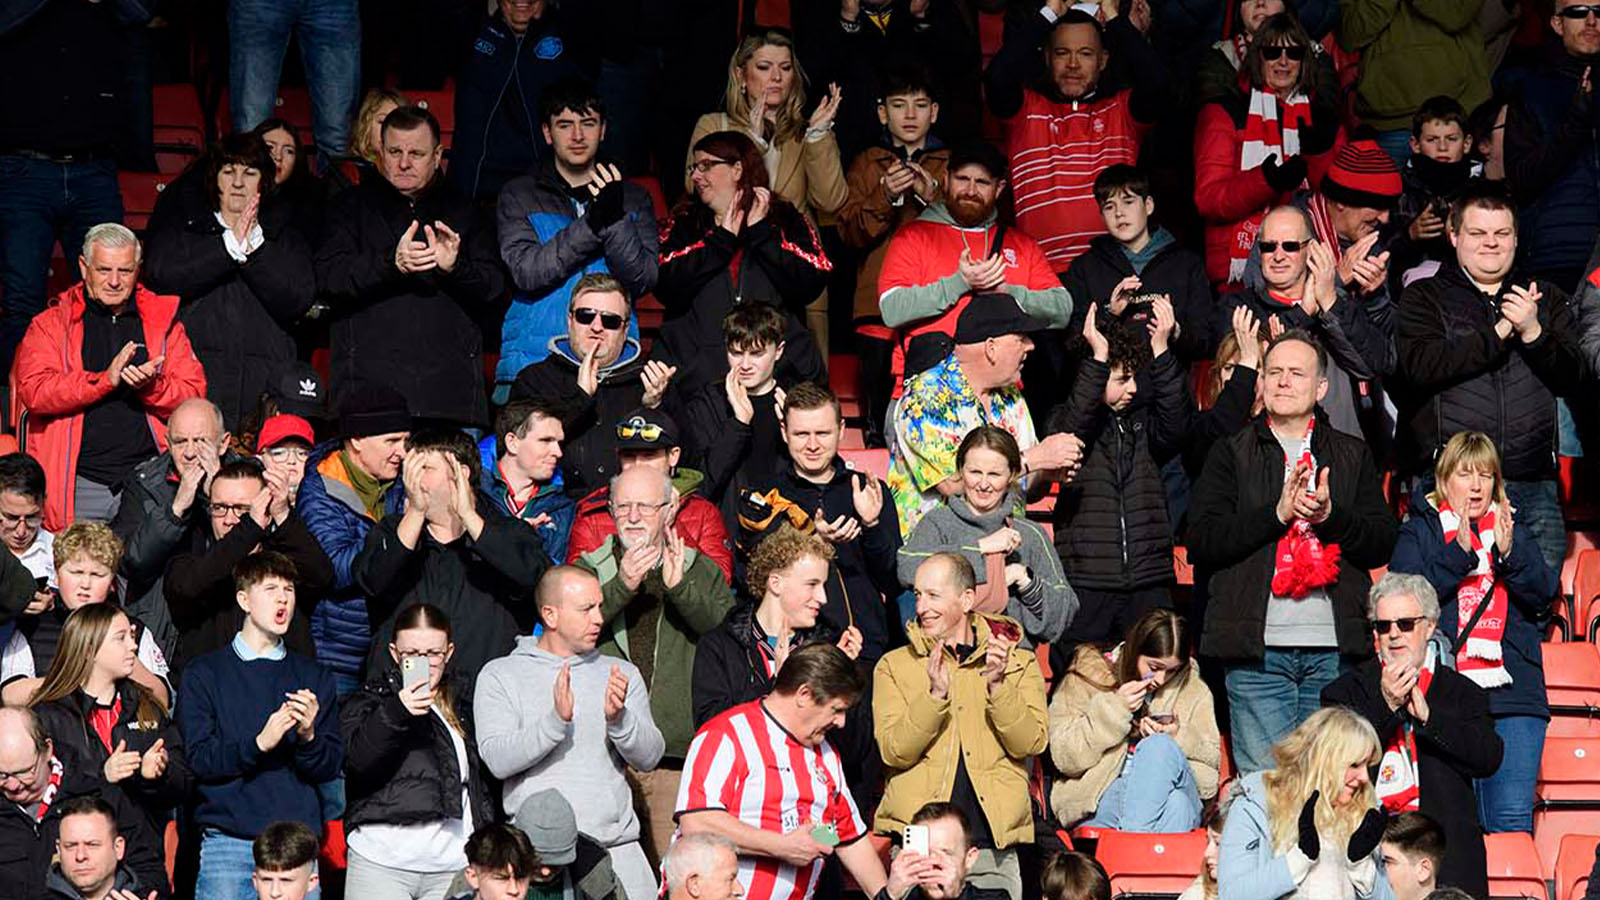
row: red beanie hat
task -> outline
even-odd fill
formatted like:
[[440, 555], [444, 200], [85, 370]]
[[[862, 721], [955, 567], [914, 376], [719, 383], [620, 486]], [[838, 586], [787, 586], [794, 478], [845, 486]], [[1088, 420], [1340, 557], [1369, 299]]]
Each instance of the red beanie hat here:
[[1372, 140], [1360, 140], [1345, 144], [1338, 152], [1331, 167], [1322, 179], [1321, 192], [1326, 198], [1348, 206], [1378, 209], [1388, 209], [1395, 205], [1402, 191], [1401, 176], [1391, 157]]

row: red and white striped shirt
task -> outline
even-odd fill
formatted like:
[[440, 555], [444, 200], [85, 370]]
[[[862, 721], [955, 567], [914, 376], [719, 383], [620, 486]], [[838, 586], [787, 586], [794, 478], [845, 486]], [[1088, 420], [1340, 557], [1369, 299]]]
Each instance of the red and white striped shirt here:
[[[808, 748], [795, 739], [769, 714], [759, 700], [731, 708], [705, 724], [690, 744], [676, 806], [677, 815], [708, 810], [726, 811], [748, 825], [777, 833], [790, 832], [808, 820], [814, 825], [834, 824], [841, 844], [862, 838], [868, 830], [846, 785], [839, 756], [825, 740], [818, 748]], [[804, 869], [776, 859], [741, 854], [739, 876], [747, 900], [809, 900], [823, 864], [820, 858]]]

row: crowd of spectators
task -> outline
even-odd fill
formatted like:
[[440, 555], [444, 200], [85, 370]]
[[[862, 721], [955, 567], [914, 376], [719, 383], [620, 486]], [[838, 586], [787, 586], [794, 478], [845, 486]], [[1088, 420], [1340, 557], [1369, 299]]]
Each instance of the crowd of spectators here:
[[[806, 900], [858, 892], [871, 900], [1110, 900], [1093, 841], [1110, 832], [1207, 835], [1186, 899], [1488, 897], [1484, 833], [1530, 832], [1549, 717], [1542, 650], [1568, 547], [1557, 460], [1592, 446], [1600, 368], [1600, 127], [1590, 81], [1600, 60], [1600, 8], [1577, 0], [817, 0], [808, 3], [531, 0], [230, 0], [211, 12], [159, 0], [19, 0], [0, 8], [0, 362], [6, 370], [0, 481], [0, 893], [30, 900], [443, 900]], [[137, 231], [125, 224], [118, 174], [160, 166], [150, 86], [177, 41], [218, 133], [188, 151]], [[289, 46], [304, 66], [309, 134], [276, 109]]]

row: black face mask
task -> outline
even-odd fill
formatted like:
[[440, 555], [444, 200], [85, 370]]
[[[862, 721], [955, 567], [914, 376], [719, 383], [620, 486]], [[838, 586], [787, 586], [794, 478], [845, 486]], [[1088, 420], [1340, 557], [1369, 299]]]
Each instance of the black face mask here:
[[1437, 161], [1420, 153], [1414, 153], [1410, 159], [1410, 163], [1417, 176], [1430, 191], [1436, 194], [1447, 195], [1455, 193], [1470, 179], [1473, 162], [1468, 156], [1455, 163], [1445, 163]]

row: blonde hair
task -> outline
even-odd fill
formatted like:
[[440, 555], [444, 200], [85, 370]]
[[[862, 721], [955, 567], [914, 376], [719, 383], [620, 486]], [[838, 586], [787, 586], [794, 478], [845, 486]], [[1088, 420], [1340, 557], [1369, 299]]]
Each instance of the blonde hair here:
[[409, 105], [408, 99], [396, 91], [385, 88], [374, 88], [367, 91], [359, 108], [352, 136], [351, 150], [359, 157], [371, 163], [377, 163], [379, 156], [379, 148], [371, 146], [367, 136], [371, 125], [377, 117], [379, 109], [386, 103], [393, 103], [397, 108]]
[[[807, 124], [803, 111], [806, 102], [805, 87], [806, 77], [798, 59], [792, 38], [784, 31], [774, 29], [751, 34], [744, 38], [730, 59], [724, 106], [730, 122], [767, 138], [773, 145], [802, 138]], [[787, 96], [774, 117], [772, 134], [767, 136], [764, 110], [752, 110], [742, 75], [745, 66], [758, 50], [768, 46], [782, 47], [789, 52], [794, 77]]]
[[1335, 706], [1318, 710], [1271, 749], [1276, 766], [1261, 777], [1267, 794], [1267, 815], [1272, 844], [1277, 854], [1285, 853], [1297, 842], [1299, 817], [1303, 806], [1314, 790], [1322, 792], [1314, 810], [1319, 835], [1337, 840], [1342, 848], [1367, 811], [1376, 805], [1376, 793], [1370, 781], [1343, 807], [1334, 807], [1334, 799], [1344, 788], [1344, 771], [1354, 764], [1377, 765], [1381, 758], [1381, 745], [1372, 724], [1348, 708]]
[[118, 569], [124, 549], [123, 543], [107, 524], [96, 522], [78, 522], [71, 525], [55, 537], [53, 545], [54, 564], [59, 569], [65, 566], [73, 557], [82, 555], [104, 566], [114, 573]]
[[1464, 467], [1487, 470], [1493, 476], [1494, 484], [1492, 495], [1493, 502], [1497, 504], [1507, 502], [1499, 453], [1492, 440], [1485, 433], [1474, 431], [1464, 431], [1453, 435], [1440, 452], [1435, 467], [1435, 487], [1427, 495], [1427, 499], [1437, 510], [1444, 498], [1443, 485], [1456, 471]]
[[[133, 621], [121, 607], [110, 603], [86, 605], [72, 612], [64, 623], [55, 655], [40, 685], [28, 701], [28, 706], [37, 707], [69, 696], [84, 686], [92, 673], [97, 654], [118, 617], [124, 618], [132, 628]], [[159, 727], [167, 710], [158, 698], [143, 686], [128, 678], [138, 697], [136, 718], [145, 727]]]

